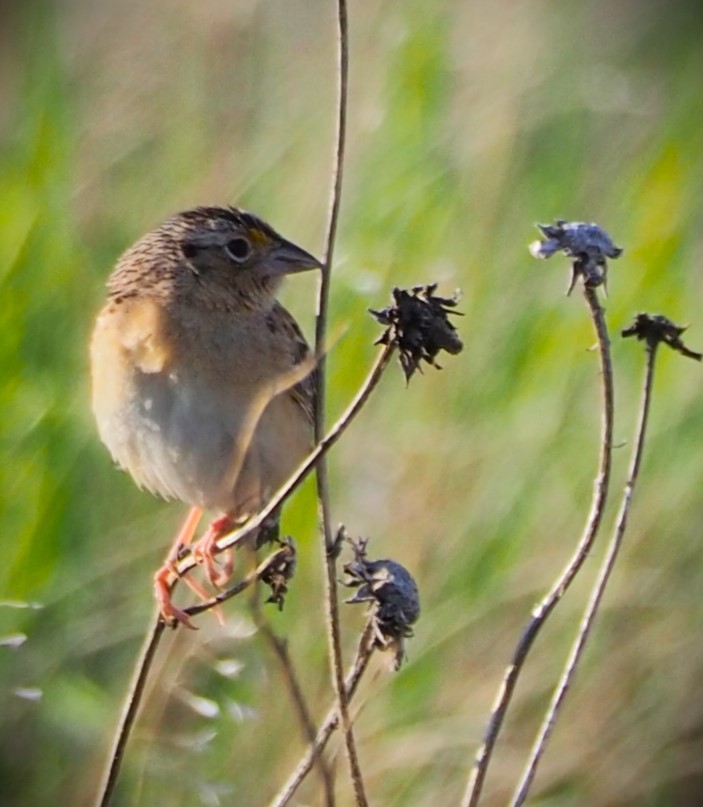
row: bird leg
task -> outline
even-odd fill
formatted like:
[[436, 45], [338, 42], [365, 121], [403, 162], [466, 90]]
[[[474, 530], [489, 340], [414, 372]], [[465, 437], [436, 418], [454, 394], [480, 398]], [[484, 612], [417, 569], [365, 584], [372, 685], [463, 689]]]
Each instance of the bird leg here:
[[[180, 577], [177, 567], [177, 563], [184, 548], [190, 544], [202, 515], [202, 509], [198, 507], [192, 507], [181, 529], [175, 539], [163, 564], [156, 573], [154, 577], [154, 588], [155, 596], [163, 618], [168, 625], [174, 622], [180, 623], [189, 628], [196, 629], [189, 617], [185, 612], [173, 605], [170, 592], [172, 576]], [[208, 599], [209, 595], [203, 588], [188, 577], [184, 577], [184, 581], [197, 595], [204, 599]]]
[[221, 569], [217, 569], [217, 562], [215, 558], [217, 551], [217, 541], [235, 529], [238, 522], [231, 516], [226, 514], [211, 522], [206, 532], [193, 546], [192, 555], [196, 562], [204, 564], [207, 575], [211, 583], [218, 589], [225, 585], [233, 573], [233, 557], [231, 547], [223, 551], [224, 558]]
[[[175, 621], [191, 629], [197, 629], [186, 612], [173, 605], [170, 593], [172, 575], [179, 577], [203, 601], [211, 599], [211, 594], [189, 575], [181, 577], [177, 565], [185, 548], [190, 545], [202, 515], [202, 508], [192, 507], [162, 566], [156, 573], [154, 579], [155, 596], [163, 618], [169, 625]], [[212, 609], [221, 625], [225, 623], [224, 617], [220, 608], [216, 607]], [[211, 580], [210, 565], [216, 574], [211, 550], [209, 563], [206, 559], [208, 574]], [[197, 562], [201, 562], [197, 550], [201, 541], [197, 541], [193, 549], [193, 555]], [[227, 580], [231, 574], [231, 555], [225, 565], [225, 571], [228, 571]], [[208, 537], [214, 526], [226, 518], [215, 520], [204, 537]], [[227, 531], [217, 534], [213, 542]]]
[[[184, 549], [190, 545], [202, 515], [202, 508], [192, 507], [162, 566], [156, 573], [154, 579], [155, 596], [163, 618], [168, 623], [178, 622], [191, 629], [197, 629], [186, 612], [178, 608], [172, 603], [170, 591], [172, 576], [180, 577], [177, 563], [182, 557]], [[225, 585], [232, 575], [234, 563], [232, 549], [228, 548], [221, 553], [224, 557], [221, 563], [216, 559], [218, 540], [234, 530], [240, 523], [235, 517], [225, 514], [211, 522], [203, 536], [192, 545], [191, 554], [196, 563], [204, 565], [208, 579], [218, 589]], [[257, 534], [256, 548], [278, 538], [280, 513], [276, 512], [262, 524]], [[181, 578], [197, 596], [204, 600], [210, 599], [210, 594], [196, 581], [188, 575]], [[219, 621], [223, 622], [221, 610], [214, 608]]]

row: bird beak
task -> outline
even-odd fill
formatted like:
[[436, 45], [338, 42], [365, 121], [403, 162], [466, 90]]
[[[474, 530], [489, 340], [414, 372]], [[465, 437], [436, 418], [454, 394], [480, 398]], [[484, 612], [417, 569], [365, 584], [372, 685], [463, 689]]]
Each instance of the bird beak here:
[[308, 252], [290, 242], [283, 240], [271, 251], [266, 262], [268, 271], [272, 275], [278, 275], [289, 274], [314, 269], [322, 269], [322, 264]]

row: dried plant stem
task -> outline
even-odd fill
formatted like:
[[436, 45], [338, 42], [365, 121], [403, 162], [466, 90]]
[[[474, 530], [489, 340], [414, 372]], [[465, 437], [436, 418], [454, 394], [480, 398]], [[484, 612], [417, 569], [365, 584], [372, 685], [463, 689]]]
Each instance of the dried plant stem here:
[[[348, 75], [348, 21], [346, 0], [337, 0], [338, 46], [338, 78], [336, 143], [328, 226], [318, 298], [315, 334], [315, 351], [317, 362], [317, 379], [314, 429], [316, 443], [321, 440], [325, 430], [326, 366], [325, 347], [327, 328], [332, 261], [340, 209], [345, 149]], [[367, 803], [345, 691], [337, 583], [336, 553], [332, 528], [328, 476], [326, 462], [322, 457], [316, 467], [317, 492], [319, 505], [323, 558], [325, 573], [325, 600], [331, 674], [340, 713], [351, 776], [357, 805], [364, 807]]]
[[254, 583], [264, 577], [271, 567], [275, 566], [283, 559], [290, 555], [290, 547], [285, 545], [270, 554], [252, 571], [234, 585], [220, 592], [209, 599], [193, 605], [183, 610], [191, 617], [216, 607], [229, 599], [240, 594], [247, 589]]
[[[158, 647], [166, 626], [157, 609], [152, 620], [152, 627], [147, 633], [140, 653], [135, 664], [132, 681], [127, 694], [123, 710], [115, 735], [114, 741], [95, 804], [104, 807], [110, 803], [119, 774], [126, 746], [132, 730], [156, 653]], [[284, 548], [272, 553], [250, 574], [237, 584], [206, 603], [202, 603], [185, 610], [190, 616], [213, 607], [243, 591], [265, 574], [269, 567], [277, 562], [282, 553], [289, 551]]]
[[657, 343], [647, 344], [647, 357], [640, 412], [636, 432], [636, 441], [621, 505], [614, 529], [580, 624], [579, 630], [564, 668], [562, 676], [556, 687], [550, 704], [511, 802], [511, 807], [518, 807], [523, 804], [528, 794], [540, 760], [553, 729], [584, 650], [610, 576], [618, 556], [626, 529], [630, 509], [643, 455], [652, 394]]
[[[301, 483], [314, 467], [317, 472], [318, 496], [320, 503], [326, 574], [326, 598], [328, 614], [331, 664], [339, 711], [341, 716], [357, 804], [367, 805], [352, 731], [344, 680], [338, 608], [336, 568], [331, 527], [327, 476], [324, 455], [340, 436], [363, 405], [378, 382], [393, 353], [394, 346], [386, 346], [381, 352], [373, 369], [364, 386], [343, 416], [323, 440], [325, 421], [325, 366], [324, 343], [326, 337], [331, 266], [340, 208], [346, 133], [348, 66], [348, 32], [346, 0], [338, 0], [338, 114], [333, 186], [323, 268], [318, 296], [315, 347], [317, 362], [317, 382], [315, 416], [315, 449], [290, 480], [258, 515], [240, 530], [217, 542], [220, 550], [233, 545], [259, 527], [266, 519]], [[126, 745], [130, 735], [157, 648], [165, 626], [159, 617], [147, 635], [135, 671], [96, 805], [107, 807], [114, 791]], [[192, 615], [220, 603], [242, 590], [239, 584], [206, 603], [202, 603], [186, 610]], [[195, 565], [191, 557], [178, 564], [180, 576]]]
[[133, 727], [152, 663], [165, 627], [157, 609], [152, 621], [153, 625], [146, 635], [134, 669], [133, 675], [116, 732], [109, 759], [104, 772], [98, 796], [94, 803], [100, 807], [107, 807], [112, 797], [118, 778], [126, 746]]
[[[285, 785], [271, 802], [269, 807], [286, 807], [299, 787], [311, 770], [317, 757], [321, 754], [330, 738], [339, 725], [339, 713], [337, 703], [329, 711], [312, 744]], [[347, 702], [351, 700], [366, 669], [374, 649], [375, 634], [373, 625], [370, 621], [360, 637], [355, 659], [345, 679], [345, 691]]]
[[[264, 522], [268, 516], [288, 498], [307, 477], [321, 457], [335, 444], [364, 406], [378, 384], [394, 353], [395, 347], [392, 343], [381, 349], [367, 377], [347, 409], [289, 480], [276, 494], [265, 508], [243, 528], [219, 541], [220, 550], [241, 541]], [[130, 735], [157, 648], [165, 627], [158, 614], [154, 617], [153, 626], [145, 638], [143, 648], [136, 662], [132, 682], [127, 695], [122, 716], [116, 730], [114, 742], [95, 806], [107, 807], [114, 791], [126, 745]], [[273, 553], [264, 560], [253, 574], [207, 601], [183, 609], [192, 616], [214, 607], [244, 590], [267, 569], [270, 564], [276, 562], [285, 548]], [[192, 558], [186, 557], [179, 565], [179, 574], [184, 574], [196, 565]]]
[[[382, 347], [361, 387], [344, 412], [284, 485], [279, 489], [260, 512], [239, 529], [221, 538], [217, 543], [217, 550], [221, 551], [241, 543], [261, 526], [293, 493], [316, 467], [320, 460], [337, 442], [364, 406], [380, 381], [396, 349], [395, 343]], [[178, 564], [178, 575], [182, 576], [197, 565], [191, 554], [187, 554]], [[186, 613], [192, 613], [188, 608]]]
[[603, 309], [599, 302], [596, 289], [584, 283], [583, 291], [594, 325], [598, 341], [601, 370], [603, 406], [599, 468], [595, 483], [591, 509], [583, 533], [573, 555], [541, 602], [536, 606], [514, 652], [511, 662], [507, 667], [493, 706], [483, 743], [477, 753], [474, 765], [462, 802], [462, 807], [474, 807], [478, 804], [490, 760], [521, 671], [532, 646], [541, 629], [579, 571], [590, 552], [601, 523], [607, 500], [610, 478], [613, 435], [614, 401], [613, 377], [609, 338]]
[[[269, 645], [280, 666], [282, 676], [296, 710], [305, 739], [311, 748], [315, 747], [316, 735], [315, 728], [310, 711], [288, 650], [287, 641], [275, 633], [268, 618], [264, 612], [257, 597], [252, 607], [255, 622], [259, 631]], [[325, 807], [334, 807], [335, 802], [334, 783], [331, 771], [322, 754], [317, 754], [315, 761], [325, 794]]]

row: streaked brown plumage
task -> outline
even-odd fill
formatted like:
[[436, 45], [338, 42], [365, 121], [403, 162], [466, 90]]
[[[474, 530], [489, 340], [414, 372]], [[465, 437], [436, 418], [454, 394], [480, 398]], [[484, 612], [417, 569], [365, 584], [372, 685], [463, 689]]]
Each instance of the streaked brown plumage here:
[[[214, 509], [222, 514], [198, 545], [196, 556], [205, 562], [212, 582], [222, 582], [212, 559], [213, 542], [228, 528], [255, 513], [303, 459], [311, 445], [312, 388], [310, 351], [296, 322], [275, 297], [285, 274], [321, 266], [310, 254], [280, 237], [270, 226], [253, 215], [233, 208], [204, 207], [179, 213], [142, 238], [122, 256], [108, 281], [109, 298], [98, 318], [92, 340], [93, 407], [101, 438], [118, 464], [130, 473], [138, 485], [166, 498], [177, 498], [199, 509]], [[170, 603], [167, 584], [177, 550], [176, 546], [156, 579], [157, 595], [165, 618], [189, 623], [186, 615]]]

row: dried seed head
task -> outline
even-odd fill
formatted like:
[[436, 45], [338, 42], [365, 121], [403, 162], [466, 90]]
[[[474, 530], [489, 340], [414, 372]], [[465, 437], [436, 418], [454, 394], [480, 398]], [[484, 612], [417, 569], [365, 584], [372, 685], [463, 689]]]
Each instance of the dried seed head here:
[[646, 313], [639, 313], [631, 326], [621, 332], [623, 337], [635, 336], [639, 341], [646, 341], [650, 349], [662, 342], [683, 355], [698, 361], [703, 360], [703, 354], [691, 350], [686, 347], [681, 339], [681, 335], [685, 332], [688, 326], [676, 326], [673, 322], [663, 315], [650, 315]]
[[607, 258], [618, 258], [624, 251], [615, 245], [606, 231], [595, 223], [569, 222], [557, 219], [553, 225], [536, 224], [544, 237], [530, 244], [529, 249], [534, 258], [546, 259], [560, 251], [574, 259], [571, 278], [567, 294], [570, 294], [578, 277], [582, 277], [586, 286], [594, 287], [607, 284]]
[[288, 590], [288, 583], [292, 578], [295, 572], [297, 560], [297, 554], [295, 544], [291, 536], [280, 540], [281, 548], [277, 554], [275, 560], [265, 571], [261, 576], [261, 581], [271, 588], [271, 594], [267, 601], [276, 604], [281, 611], [283, 607], [285, 596]]
[[342, 584], [357, 590], [347, 603], [369, 602], [375, 631], [375, 646], [381, 649], [393, 651], [394, 669], [398, 670], [405, 657], [404, 639], [413, 636], [412, 626], [420, 615], [419, 593], [415, 580], [401, 564], [388, 559], [369, 561], [366, 555], [367, 540], [355, 541], [348, 539], [354, 553], [354, 559], [343, 567], [347, 577]]
[[454, 326], [448, 318], [448, 314], [461, 315], [454, 309], [457, 304], [458, 293], [451, 298], [435, 297], [436, 284], [417, 286], [409, 290], [394, 288], [393, 293], [394, 305], [378, 310], [369, 309], [375, 318], [387, 328], [376, 344], [395, 344], [399, 351], [401, 365], [407, 381], [419, 369], [421, 360], [441, 369], [435, 360], [441, 350], [453, 355], [458, 354], [463, 348], [463, 344]]

